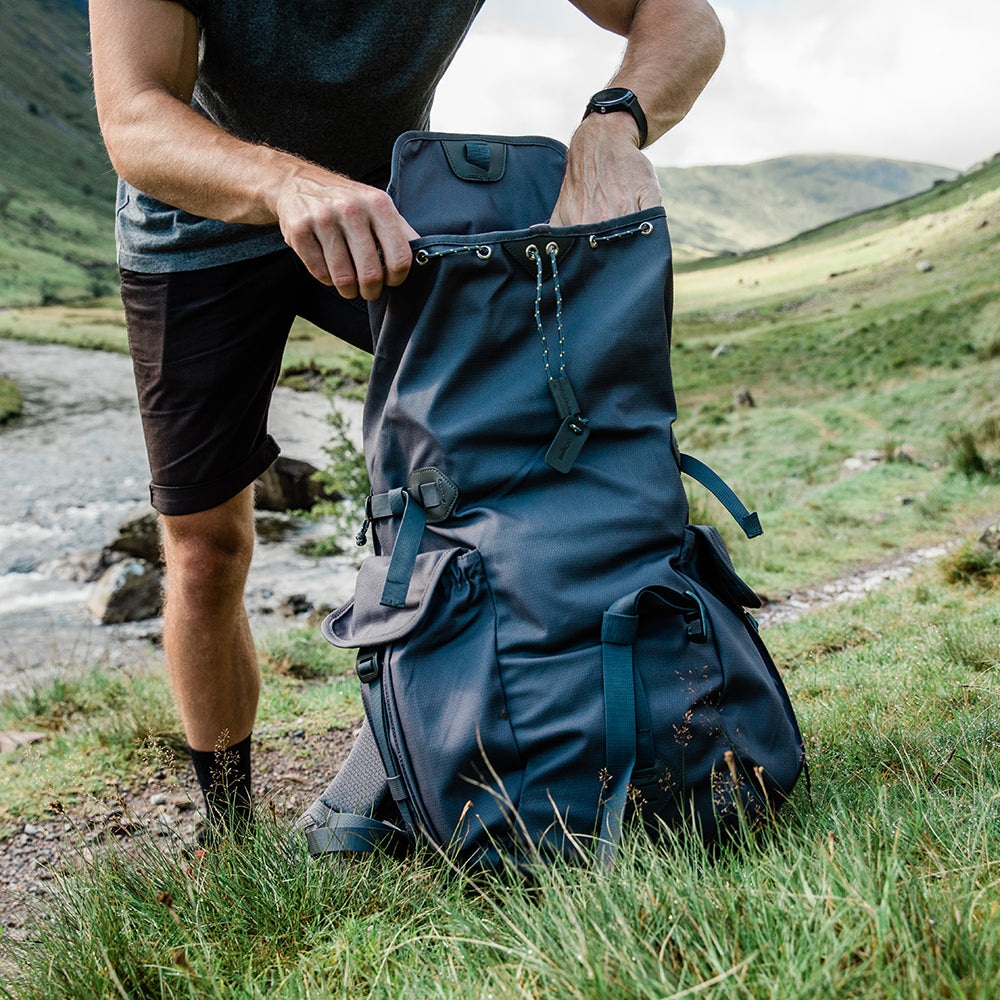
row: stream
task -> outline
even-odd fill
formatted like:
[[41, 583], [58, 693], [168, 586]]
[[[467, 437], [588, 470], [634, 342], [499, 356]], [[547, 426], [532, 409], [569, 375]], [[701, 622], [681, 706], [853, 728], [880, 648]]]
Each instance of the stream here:
[[[158, 660], [161, 654], [154, 643], [162, 624], [159, 620], [110, 626], [97, 624], [84, 606], [93, 584], [80, 581], [74, 568], [83, 553], [100, 549], [116, 537], [119, 524], [140, 505], [148, 504], [148, 473], [130, 361], [126, 356], [69, 347], [0, 339], [0, 373], [19, 383], [24, 399], [24, 415], [0, 427], [0, 693], [32, 682], [52, 670], [86, 666], [101, 661], [119, 664]], [[277, 543], [258, 540], [247, 586], [247, 604], [255, 635], [280, 627], [283, 620], [273, 612], [284, 597], [302, 594], [314, 605], [343, 603], [352, 593], [357, 564], [349, 557], [309, 558], [295, 550], [305, 539], [331, 534], [331, 524], [300, 522], [291, 533]], [[321, 467], [328, 461], [322, 449], [329, 433], [327, 419], [332, 404], [324, 394], [279, 388], [272, 403], [270, 429], [286, 455]], [[361, 403], [337, 401], [355, 435], [360, 438]]]
[[[124, 355], [0, 339], [0, 372], [19, 383], [25, 400], [25, 415], [0, 428], [0, 694], [57, 671], [105, 662], [118, 665], [154, 663], [163, 657], [156, 643], [163, 624], [160, 620], [108, 626], [96, 623], [84, 606], [93, 584], [79, 581], [81, 556], [111, 543], [123, 518], [148, 501], [148, 473], [129, 358]], [[313, 606], [342, 604], [353, 594], [357, 555], [306, 558], [295, 550], [305, 539], [332, 534], [330, 522], [301, 522], [279, 542], [258, 538], [245, 595], [252, 628], [258, 638], [297, 621], [275, 613], [284, 598], [302, 594]], [[949, 544], [904, 551], [881, 562], [787, 597], [762, 609], [758, 616], [762, 627], [789, 621], [817, 607], [858, 599], [886, 584], [900, 580], [920, 564], [942, 557]], [[323, 467], [331, 401], [322, 393], [277, 388], [272, 402], [270, 428], [286, 455]], [[360, 445], [361, 403], [337, 400], [355, 440]]]

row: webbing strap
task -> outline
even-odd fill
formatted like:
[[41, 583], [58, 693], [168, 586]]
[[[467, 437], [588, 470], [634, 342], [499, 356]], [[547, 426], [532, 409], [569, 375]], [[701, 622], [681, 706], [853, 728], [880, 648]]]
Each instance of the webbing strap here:
[[426, 523], [426, 513], [418, 502], [414, 501], [406, 491], [399, 491], [403, 499], [403, 508], [402, 519], [394, 544], [380, 603], [385, 606], [400, 608], [405, 607], [406, 597], [420, 547]]
[[337, 852], [349, 852], [356, 853], [369, 852], [380, 846], [391, 847], [402, 847], [407, 841], [406, 835], [395, 826], [357, 814], [337, 812], [329, 815], [324, 826], [306, 831], [306, 839], [309, 853], [313, 856]]
[[389, 790], [405, 822], [412, 832], [417, 830], [413, 809], [400, 774], [395, 755], [391, 747], [385, 711], [381, 672], [368, 681], [369, 693], [369, 707], [368, 720], [386, 772]]
[[640, 592], [615, 603], [602, 617], [602, 657], [605, 709], [605, 788], [599, 826], [599, 856], [603, 864], [609, 867], [613, 864], [621, 832], [629, 785], [636, 758], [636, 707], [633, 671], [633, 646], [638, 630], [638, 617], [635, 607]]
[[749, 539], [762, 535], [763, 531], [757, 512], [751, 513], [733, 491], [716, 472], [699, 460], [687, 454], [679, 454], [679, 470], [694, 479], [711, 492], [723, 504], [739, 525]]

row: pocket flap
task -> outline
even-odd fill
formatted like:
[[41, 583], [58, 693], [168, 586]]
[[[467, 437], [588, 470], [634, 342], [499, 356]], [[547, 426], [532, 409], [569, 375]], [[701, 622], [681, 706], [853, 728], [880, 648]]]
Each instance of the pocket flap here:
[[424, 615], [438, 581], [447, 565], [461, 550], [456, 547], [418, 554], [403, 607], [387, 607], [380, 602], [392, 556], [372, 556], [365, 560], [358, 573], [354, 597], [346, 604], [329, 615], [322, 623], [322, 634], [332, 644], [341, 648], [356, 648], [379, 645], [402, 638], [415, 628]]
[[715, 527], [702, 525], [689, 525], [685, 527], [695, 539], [695, 561], [701, 582], [720, 597], [738, 608], [760, 609], [762, 603], [760, 597], [739, 577], [733, 565], [723, 538]]

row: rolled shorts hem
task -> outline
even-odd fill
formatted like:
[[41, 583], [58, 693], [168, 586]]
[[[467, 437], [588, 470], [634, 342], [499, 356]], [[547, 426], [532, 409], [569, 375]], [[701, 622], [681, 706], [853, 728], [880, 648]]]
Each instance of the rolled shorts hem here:
[[167, 516], [178, 516], [202, 512], [218, 506], [236, 496], [263, 474], [280, 454], [280, 448], [274, 438], [268, 435], [260, 447], [239, 466], [225, 475], [203, 483], [180, 486], [165, 486], [150, 482], [150, 500], [153, 507], [160, 513]]

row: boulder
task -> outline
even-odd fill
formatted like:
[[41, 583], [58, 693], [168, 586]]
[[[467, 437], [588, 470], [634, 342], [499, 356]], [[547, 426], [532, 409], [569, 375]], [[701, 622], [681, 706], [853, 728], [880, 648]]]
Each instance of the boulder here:
[[736, 408], [751, 408], [755, 406], [755, 401], [749, 389], [745, 387], [740, 387], [735, 390], [733, 394], [733, 406]]
[[259, 510], [280, 511], [308, 510], [324, 499], [340, 500], [339, 494], [329, 491], [314, 479], [317, 468], [308, 462], [283, 456], [279, 456], [271, 466], [256, 482], [255, 505]]
[[722, 357], [728, 354], [733, 350], [732, 346], [727, 343], [721, 343], [713, 349], [711, 355], [713, 359], [716, 359]]
[[97, 581], [87, 601], [87, 609], [101, 624], [117, 624], [157, 617], [160, 613], [163, 599], [161, 570], [154, 564], [144, 559], [128, 559], [109, 567]]
[[150, 505], [144, 504], [131, 513], [119, 526], [118, 536], [106, 547], [106, 551], [121, 553], [158, 565], [162, 564], [162, 556], [158, 514]]
[[845, 472], [855, 472], [864, 471], [875, 467], [885, 461], [885, 456], [884, 452], [876, 449], [865, 449], [857, 452], [843, 462], [843, 468]]
[[313, 608], [313, 604], [305, 594], [293, 594], [285, 597], [278, 605], [277, 612], [284, 617], [293, 617], [310, 612]]
[[987, 555], [991, 555], [996, 559], [1000, 560], [1000, 522], [986, 528], [977, 541], [977, 549]]
[[299, 532], [306, 522], [304, 518], [297, 517], [288, 513], [258, 510], [254, 512], [254, 525], [256, 537], [263, 542], [273, 543], [283, 541], [288, 535]]

